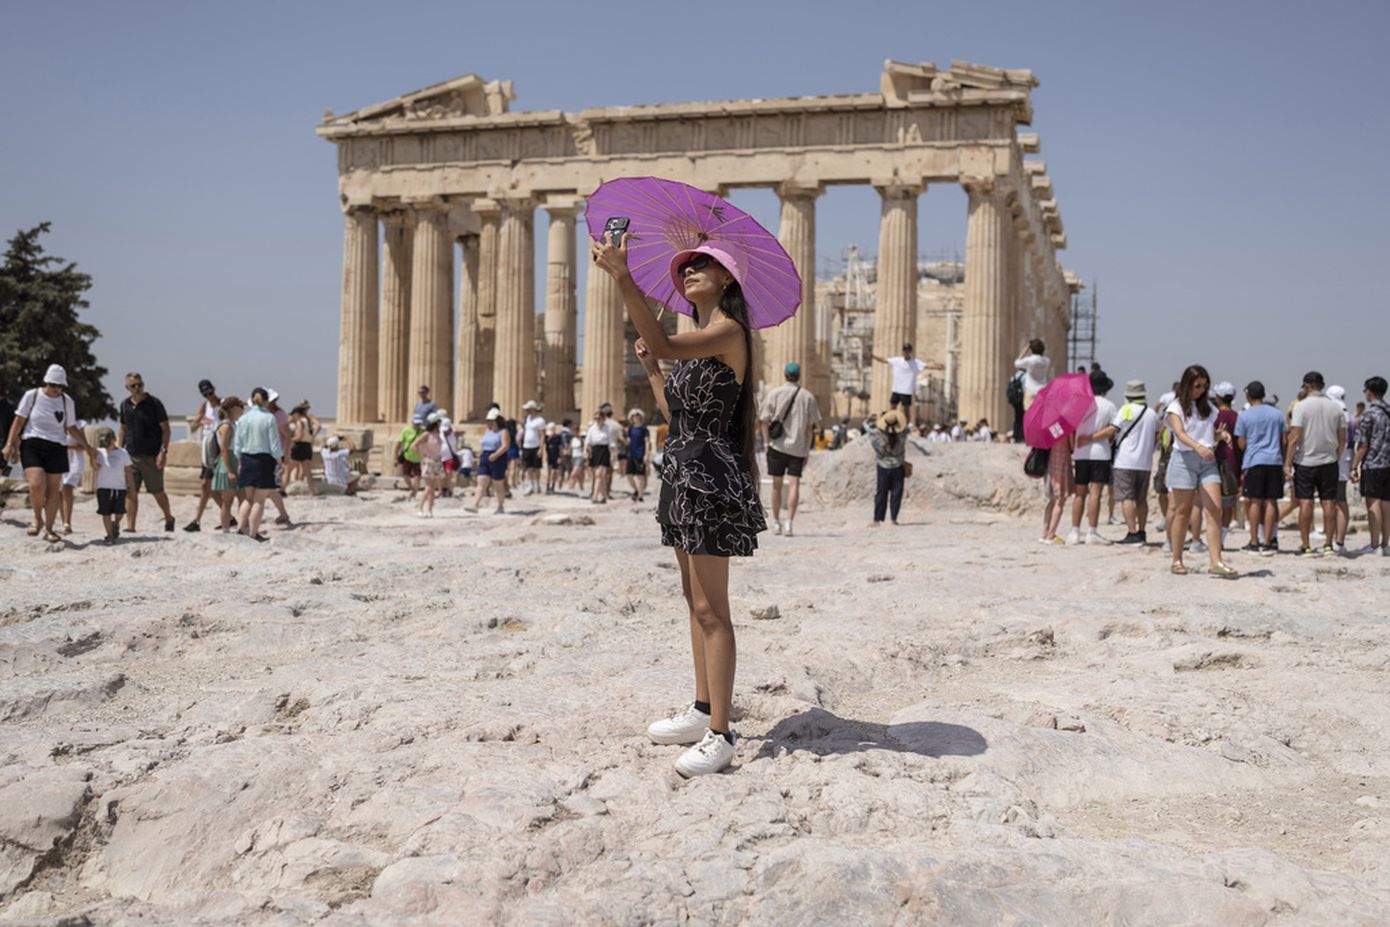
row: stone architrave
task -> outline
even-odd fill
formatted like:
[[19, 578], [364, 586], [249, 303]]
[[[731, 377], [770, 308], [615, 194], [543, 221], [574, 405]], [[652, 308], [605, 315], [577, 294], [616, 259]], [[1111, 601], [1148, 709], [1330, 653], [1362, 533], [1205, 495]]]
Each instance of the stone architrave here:
[[532, 291], [533, 259], [528, 247], [527, 222], [534, 205], [530, 199], [503, 199], [497, 239], [496, 284], [496, 337], [494, 353], [493, 399], [510, 418], [520, 416], [523, 403], [535, 397], [534, 354], [534, 308], [526, 303], [528, 293]]
[[379, 342], [378, 411], [380, 419], [388, 423], [401, 422], [408, 418], [413, 398], [408, 381], [411, 273], [413, 236], [412, 215], [407, 211], [397, 209], [382, 214], [385, 246], [381, 264], [381, 308]]
[[545, 347], [542, 401], [552, 415], [577, 409], [577, 400], [575, 388], [577, 331], [576, 266], [576, 213], [580, 205], [577, 200], [550, 200], [545, 205], [549, 218], [547, 246], [547, 289], [544, 322]]
[[[771, 388], [784, 382], [784, 367], [789, 362], [796, 361], [803, 370], [802, 385], [812, 390], [816, 348], [815, 286], [816, 199], [824, 190], [818, 185], [787, 182], [777, 188], [781, 203], [779, 240], [792, 259], [802, 280], [801, 304], [794, 315], [766, 333], [767, 352], [764, 356], [763, 381]], [[829, 408], [829, 395], [816, 397], [822, 408]]]
[[459, 282], [459, 327], [455, 374], [455, 386], [452, 410], [453, 417], [459, 421], [478, 420], [484, 413], [484, 402], [479, 395], [475, 375], [478, 359], [480, 335], [478, 305], [479, 234], [468, 233], [458, 237], [461, 254]]
[[625, 394], [625, 343], [624, 332], [625, 312], [619, 287], [609, 275], [590, 264], [587, 277], [584, 329], [585, 335], [584, 357], [579, 408], [582, 419], [590, 418], [604, 402], [614, 403], [615, 408], [623, 401]]
[[[885, 359], [900, 354], [903, 343], [912, 341], [916, 327], [917, 309], [917, 209], [921, 186], [889, 181], [874, 183], [882, 198], [873, 343], [873, 355]], [[881, 411], [889, 407], [892, 390], [892, 370], [887, 364], [874, 361], [870, 393], [871, 409]]]
[[495, 200], [484, 198], [473, 201], [472, 208], [480, 223], [477, 289], [478, 295], [478, 335], [473, 378], [476, 401], [481, 415], [493, 400], [496, 322], [497, 245], [501, 214], [501, 207]]
[[412, 392], [422, 385], [429, 385], [435, 399], [441, 406], [452, 396], [453, 312], [453, 238], [448, 228], [446, 205], [432, 199], [415, 205], [416, 220], [412, 253], [411, 315], [408, 387]]
[[349, 207], [345, 213], [344, 246], [337, 404], [336, 416], [338, 421], [358, 424], [376, 422], [378, 397], [378, 230], [375, 210], [363, 207]]
[[974, 424], [984, 417], [999, 431], [1011, 424], [1005, 391], [1008, 377], [998, 359], [1007, 304], [1007, 236], [1012, 233], [1007, 211], [991, 177], [964, 181], [968, 194], [968, 219], [965, 261], [965, 304], [963, 314], [960, 403], [960, 417]]

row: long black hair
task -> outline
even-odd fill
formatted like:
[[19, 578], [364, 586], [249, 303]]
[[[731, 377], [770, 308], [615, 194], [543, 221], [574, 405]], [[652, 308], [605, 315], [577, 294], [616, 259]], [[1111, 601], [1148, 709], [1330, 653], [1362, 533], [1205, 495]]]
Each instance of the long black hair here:
[[[1185, 415], [1191, 414], [1194, 406], [1198, 415], [1203, 419], [1208, 418], [1212, 412], [1210, 401], [1208, 397], [1212, 386], [1210, 377], [1205, 367], [1195, 363], [1184, 370], [1180, 379], [1177, 394], [1177, 399]], [[1199, 379], [1206, 381], [1207, 387], [1199, 397], [1193, 396], [1195, 382]]]
[[[759, 484], [760, 477], [756, 457], [755, 439], [756, 433], [756, 406], [754, 394], [756, 372], [759, 368], [749, 321], [749, 309], [739, 283], [733, 279], [722, 292], [719, 302], [719, 309], [743, 329], [747, 359], [747, 365], [738, 402], [733, 417], [735, 438], [739, 445], [739, 456], [755, 487]], [[699, 320], [699, 308], [692, 302], [692, 314], [697, 324]]]

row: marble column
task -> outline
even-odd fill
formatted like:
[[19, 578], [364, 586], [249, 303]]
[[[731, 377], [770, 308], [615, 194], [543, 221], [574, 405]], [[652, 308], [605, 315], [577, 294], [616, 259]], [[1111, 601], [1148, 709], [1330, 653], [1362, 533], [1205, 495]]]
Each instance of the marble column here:
[[459, 278], [459, 328], [455, 368], [453, 404], [450, 408], [452, 416], [457, 421], [476, 421], [484, 415], [486, 400], [482, 399], [476, 380], [480, 338], [478, 295], [479, 253], [479, 235], [470, 233], [458, 237], [462, 257]]
[[579, 409], [581, 422], [589, 419], [604, 402], [614, 403], [615, 411], [625, 395], [625, 312], [620, 291], [611, 277], [591, 263], [588, 269], [585, 303], [585, 341]]
[[432, 201], [415, 204], [416, 221], [412, 249], [410, 338], [407, 387], [412, 398], [420, 385], [428, 385], [436, 402], [442, 406], [452, 395], [453, 313], [453, 239], [448, 227], [446, 209], [442, 203]]
[[413, 400], [413, 392], [408, 380], [413, 219], [409, 211], [395, 210], [382, 215], [385, 246], [381, 264], [381, 311], [379, 341], [378, 411], [379, 419], [389, 424], [407, 420]]
[[[784, 368], [787, 363], [795, 361], [803, 368], [802, 383], [806, 389], [812, 389], [816, 339], [815, 296], [815, 200], [824, 191], [820, 186], [790, 183], [779, 185], [778, 192], [781, 204], [779, 240], [793, 260], [802, 281], [801, 305], [793, 316], [767, 332], [767, 348], [763, 364], [763, 381], [770, 389], [785, 383]], [[816, 395], [824, 409], [829, 396]]]
[[549, 220], [547, 247], [547, 289], [544, 322], [545, 347], [542, 401], [552, 415], [577, 409], [575, 385], [577, 333], [576, 266], [576, 213], [579, 205], [577, 201], [546, 203]]
[[[873, 343], [873, 354], [881, 359], [899, 355], [903, 344], [913, 340], [917, 314], [917, 206], [921, 187], [892, 183], [875, 184], [882, 198]], [[886, 364], [873, 362], [869, 407], [876, 412], [888, 409], [892, 388], [892, 371]]]
[[477, 287], [478, 297], [478, 330], [476, 358], [473, 374], [476, 402], [481, 416], [493, 400], [495, 355], [496, 315], [497, 249], [501, 207], [494, 199], [477, 199], [472, 204], [473, 212], [478, 216], [480, 223]]
[[368, 207], [351, 207], [345, 211], [343, 273], [341, 300], [340, 343], [336, 417], [337, 421], [358, 424], [375, 422], [377, 415], [378, 387], [378, 231], [375, 211]]
[[962, 322], [960, 417], [972, 423], [986, 417], [997, 431], [1003, 431], [1011, 425], [1011, 419], [1004, 414], [1007, 407], [1005, 392], [1008, 375], [999, 365], [998, 358], [1007, 304], [1007, 237], [1012, 231], [1005, 207], [990, 178], [966, 184], [969, 199], [965, 267], [965, 304]]
[[523, 402], [535, 398], [534, 365], [534, 307], [526, 304], [528, 293], [532, 291], [533, 259], [528, 247], [527, 222], [534, 205], [528, 200], [503, 200], [497, 237], [496, 284], [496, 338], [494, 355], [493, 398], [508, 417], [520, 417]]

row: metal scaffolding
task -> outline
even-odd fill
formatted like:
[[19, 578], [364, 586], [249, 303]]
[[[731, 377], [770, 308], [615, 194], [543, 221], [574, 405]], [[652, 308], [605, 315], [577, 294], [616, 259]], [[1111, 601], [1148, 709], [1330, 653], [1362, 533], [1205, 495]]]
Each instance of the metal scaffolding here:
[[1092, 363], [1096, 361], [1098, 310], [1098, 285], [1094, 279], [1087, 293], [1084, 287], [1081, 291], [1073, 294], [1071, 308], [1071, 325], [1068, 338], [1068, 358], [1072, 369], [1089, 369]]

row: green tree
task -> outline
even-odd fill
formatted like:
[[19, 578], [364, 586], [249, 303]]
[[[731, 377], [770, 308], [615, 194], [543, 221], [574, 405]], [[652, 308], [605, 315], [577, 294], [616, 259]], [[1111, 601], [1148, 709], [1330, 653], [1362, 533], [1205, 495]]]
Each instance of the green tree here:
[[84, 295], [92, 286], [90, 275], [76, 271], [76, 264], [45, 253], [38, 239], [51, 228], [46, 221], [27, 231], [21, 230], [9, 242], [0, 273], [0, 394], [16, 402], [25, 390], [40, 385], [49, 364], [61, 364], [67, 372], [68, 389], [80, 418], [91, 420], [115, 417], [116, 411], [102, 381], [108, 371], [97, 363], [91, 345], [100, 335], [96, 328], [79, 320], [79, 312], [90, 305]]

